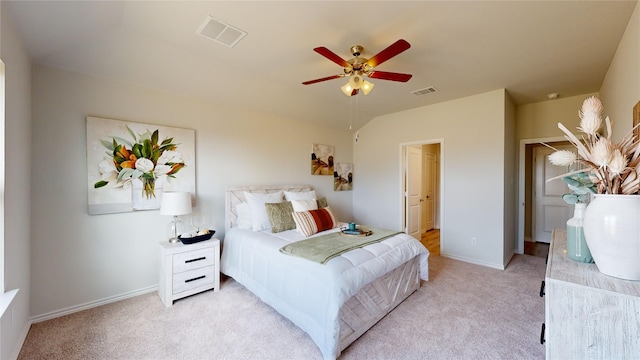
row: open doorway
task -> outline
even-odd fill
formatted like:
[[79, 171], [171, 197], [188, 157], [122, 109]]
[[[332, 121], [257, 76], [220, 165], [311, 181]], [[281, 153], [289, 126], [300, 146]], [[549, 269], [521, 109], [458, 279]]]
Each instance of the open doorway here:
[[443, 247], [443, 237], [441, 233], [442, 179], [442, 140], [433, 140], [416, 143], [402, 144], [402, 184], [401, 188], [403, 201], [402, 205], [403, 223], [405, 232], [421, 241], [433, 255], [440, 255]]
[[520, 145], [520, 165], [519, 188], [520, 195], [519, 220], [518, 253], [546, 257], [553, 228], [565, 228], [566, 221], [572, 217], [572, 207], [562, 200], [562, 195], [570, 191], [567, 186], [562, 180], [550, 181], [546, 180], [562, 174], [568, 172], [568, 169], [552, 165], [548, 162], [548, 156], [554, 151], [541, 143], [545, 143], [556, 149], [564, 149], [570, 145], [562, 138], [546, 138], [522, 140]]

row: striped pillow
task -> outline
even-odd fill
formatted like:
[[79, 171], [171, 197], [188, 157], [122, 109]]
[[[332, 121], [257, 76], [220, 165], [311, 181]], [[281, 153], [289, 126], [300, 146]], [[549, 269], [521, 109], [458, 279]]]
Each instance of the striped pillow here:
[[307, 237], [322, 231], [328, 230], [337, 227], [337, 222], [330, 208], [326, 207], [321, 209], [297, 212], [293, 212], [292, 214], [298, 230]]

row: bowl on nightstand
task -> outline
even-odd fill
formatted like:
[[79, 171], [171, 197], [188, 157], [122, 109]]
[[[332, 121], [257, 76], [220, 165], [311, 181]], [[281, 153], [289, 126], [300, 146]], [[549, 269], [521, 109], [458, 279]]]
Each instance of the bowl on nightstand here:
[[193, 236], [191, 237], [183, 237], [182, 235], [178, 236], [178, 238], [182, 243], [186, 245], [195, 243], [211, 239], [214, 234], [215, 234], [215, 230], [207, 230], [210, 231], [206, 234]]

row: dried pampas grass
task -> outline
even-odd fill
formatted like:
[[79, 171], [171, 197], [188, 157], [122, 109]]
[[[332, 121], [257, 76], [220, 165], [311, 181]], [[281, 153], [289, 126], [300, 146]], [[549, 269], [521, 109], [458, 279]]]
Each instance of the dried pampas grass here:
[[611, 121], [607, 115], [604, 121], [606, 128], [606, 136], [600, 133], [602, 125], [602, 116], [604, 108], [598, 97], [593, 96], [584, 100], [582, 108], [578, 112], [580, 119], [580, 125], [578, 129], [585, 135], [580, 139], [565, 127], [562, 123], [558, 123], [558, 127], [565, 134], [564, 138], [576, 147], [577, 153], [566, 150], [557, 150], [548, 158], [552, 164], [560, 166], [570, 166], [581, 165], [582, 168], [554, 178], [556, 179], [582, 172], [587, 173], [592, 182], [596, 185], [598, 194], [637, 194], [640, 189], [640, 142], [633, 134], [634, 127], [618, 144], [611, 141], [612, 129]]

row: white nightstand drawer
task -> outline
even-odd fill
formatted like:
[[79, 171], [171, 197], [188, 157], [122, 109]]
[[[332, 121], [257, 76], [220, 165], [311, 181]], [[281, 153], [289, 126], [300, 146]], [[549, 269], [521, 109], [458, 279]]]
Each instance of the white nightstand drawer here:
[[215, 281], [214, 276], [214, 266], [210, 266], [201, 268], [188, 271], [173, 275], [173, 294], [175, 294], [209, 284], [214, 284]]
[[161, 242], [160, 260], [161, 266], [158, 288], [158, 294], [165, 307], [173, 306], [173, 301], [208, 290], [219, 291], [220, 283], [219, 261], [220, 257], [220, 239], [211, 239], [187, 245], [180, 243], [170, 243], [166, 241]]
[[189, 270], [200, 268], [213, 265], [215, 261], [213, 252], [209, 249], [202, 249], [200, 250], [192, 251], [174, 255], [173, 258], [173, 270], [174, 274]]

